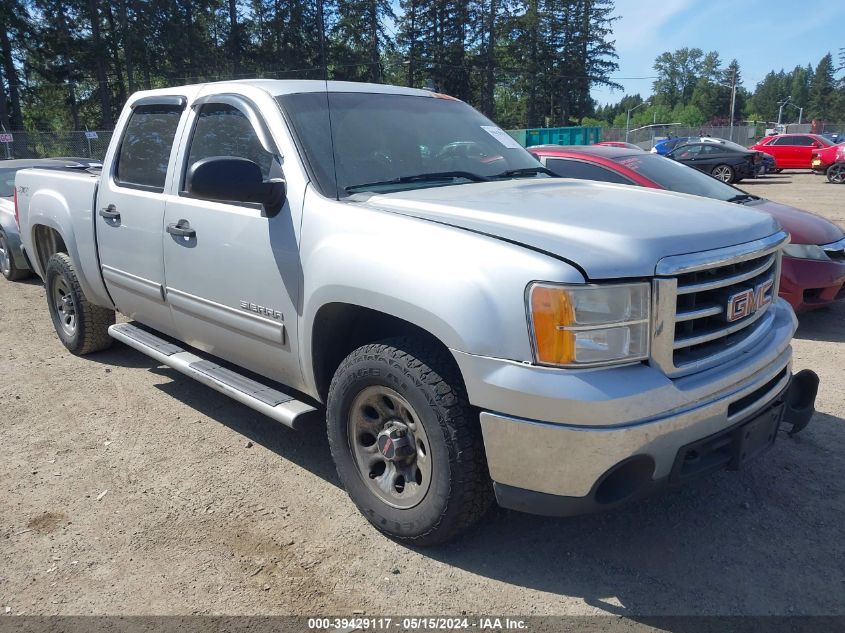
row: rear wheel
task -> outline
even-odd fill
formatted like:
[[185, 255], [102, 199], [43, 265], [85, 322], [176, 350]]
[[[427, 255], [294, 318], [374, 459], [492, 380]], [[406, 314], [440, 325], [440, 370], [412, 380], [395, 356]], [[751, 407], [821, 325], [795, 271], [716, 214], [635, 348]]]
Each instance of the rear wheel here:
[[735, 175], [733, 168], [728, 165], [721, 164], [714, 167], [711, 172], [712, 176], [726, 183], [734, 183]]
[[475, 523], [492, 503], [492, 488], [486, 463], [477, 412], [468, 403], [461, 378], [449, 353], [417, 339], [398, 338], [364, 346], [351, 353], [339, 367], [331, 383], [327, 404], [327, 420], [329, 443], [339, 476], [352, 500], [367, 519], [378, 529], [394, 539], [416, 545], [433, 545], [451, 539]]
[[835, 184], [841, 184], [845, 183], [845, 161], [831, 165], [827, 170], [826, 174], [829, 182]]
[[25, 269], [19, 269], [14, 262], [14, 258], [5, 235], [0, 232], [0, 272], [7, 280], [14, 281], [20, 280], [30, 276], [30, 272]]
[[49, 310], [57, 335], [68, 350], [77, 355], [82, 355], [106, 349], [111, 346], [113, 340], [108, 333], [109, 326], [115, 323], [115, 312], [88, 302], [81, 288], [72, 261], [68, 255], [63, 253], [56, 253], [50, 257], [46, 268], [45, 283]]

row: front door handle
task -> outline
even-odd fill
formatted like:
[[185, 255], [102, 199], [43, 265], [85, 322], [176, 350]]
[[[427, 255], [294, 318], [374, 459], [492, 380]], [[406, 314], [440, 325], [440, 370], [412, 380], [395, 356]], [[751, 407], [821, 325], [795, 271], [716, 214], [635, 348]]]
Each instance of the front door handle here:
[[106, 207], [99, 210], [100, 216], [108, 220], [115, 220], [120, 219], [120, 212], [116, 210], [115, 204], [110, 204]]
[[188, 220], [180, 220], [176, 223], [167, 225], [166, 230], [169, 234], [180, 237], [191, 238], [196, 237], [196, 231], [190, 227]]

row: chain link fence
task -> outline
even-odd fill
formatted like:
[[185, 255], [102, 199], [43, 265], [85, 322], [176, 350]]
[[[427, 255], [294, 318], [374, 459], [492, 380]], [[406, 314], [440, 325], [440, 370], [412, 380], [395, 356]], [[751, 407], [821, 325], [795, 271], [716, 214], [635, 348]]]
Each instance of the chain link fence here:
[[103, 160], [113, 133], [110, 129], [93, 131], [46, 132], [22, 132], [0, 133], [0, 159], [48, 158], [53, 157], [77, 157]]
[[[691, 137], [708, 136], [716, 138], [729, 139], [742, 145], [749, 146], [764, 137], [768, 130], [772, 129], [775, 125], [762, 123], [755, 125], [735, 125], [732, 130], [729, 126], [709, 126], [687, 127], [666, 125], [639, 129], [633, 129], [629, 131], [627, 141], [648, 150], [652, 148], [655, 142], [663, 139], [670, 135], [674, 137]], [[824, 123], [817, 125], [814, 131], [812, 124], [792, 124], [784, 125], [783, 131], [787, 133], [837, 133], [842, 134], [845, 130], [845, 124]], [[626, 128], [602, 128], [600, 138], [604, 141], [626, 141]]]

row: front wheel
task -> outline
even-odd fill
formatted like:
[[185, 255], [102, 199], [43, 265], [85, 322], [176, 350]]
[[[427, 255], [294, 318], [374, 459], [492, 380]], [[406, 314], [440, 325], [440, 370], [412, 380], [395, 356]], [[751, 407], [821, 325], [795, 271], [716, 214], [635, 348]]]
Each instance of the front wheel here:
[[715, 166], [711, 172], [712, 176], [726, 183], [732, 183], [735, 178], [735, 172], [731, 166], [722, 164]]
[[845, 183], [845, 161], [831, 165], [827, 170], [826, 175], [829, 182], [835, 184], [841, 184]]
[[58, 337], [69, 351], [78, 356], [106, 349], [111, 346], [113, 340], [108, 333], [109, 326], [115, 323], [115, 311], [89, 303], [82, 290], [72, 261], [66, 253], [56, 253], [49, 258], [46, 268], [45, 284], [49, 310]]
[[353, 351], [338, 368], [331, 383], [327, 404], [327, 422], [329, 443], [338, 474], [352, 500], [367, 519], [379, 530], [397, 540], [417, 545], [433, 545], [452, 539], [475, 523], [486, 511], [492, 501], [492, 488], [486, 463], [478, 417], [466, 398], [462, 381], [449, 353], [413, 338], [398, 338], [364, 346]]

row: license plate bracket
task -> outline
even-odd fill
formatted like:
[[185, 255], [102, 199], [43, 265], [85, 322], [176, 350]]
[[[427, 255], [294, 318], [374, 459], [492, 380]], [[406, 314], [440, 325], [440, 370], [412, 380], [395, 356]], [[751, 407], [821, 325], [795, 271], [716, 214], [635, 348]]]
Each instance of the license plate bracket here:
[[776, 439], [778, 430], [783, 416], [783, 404], [779, 403], [774, 406], [768, 408], [737, 428], [733, 440], [733, 456], [727, 467], [731, 470], [739, 470], [770, 448]]
[[670, 485], [680, 485], [689, 480], [720, 469], [739, 470], [766, 451], [775, 441], [784, 412], [784, 405], [782, 399], [778, 399], [750, 418], [720, 432], [684, 446], [678, 451], [670, 476]]

